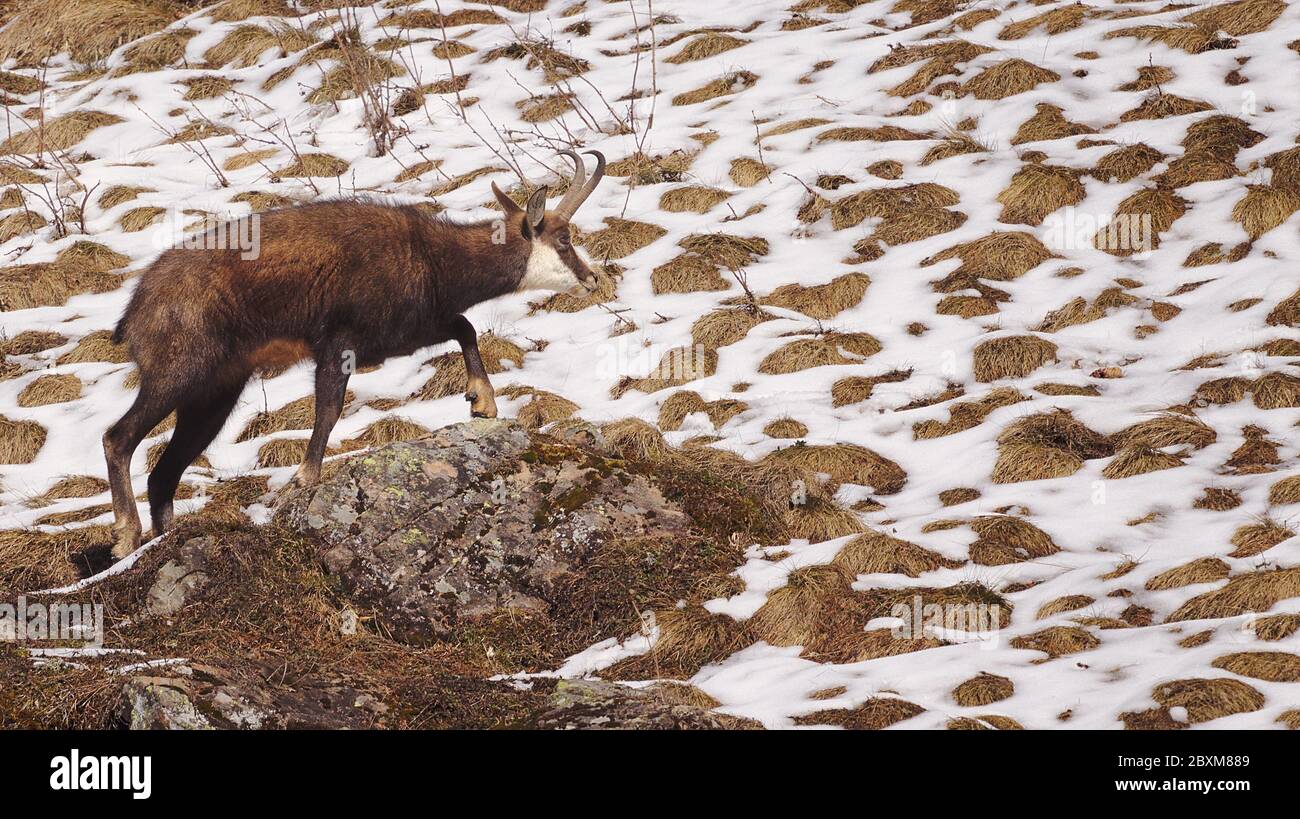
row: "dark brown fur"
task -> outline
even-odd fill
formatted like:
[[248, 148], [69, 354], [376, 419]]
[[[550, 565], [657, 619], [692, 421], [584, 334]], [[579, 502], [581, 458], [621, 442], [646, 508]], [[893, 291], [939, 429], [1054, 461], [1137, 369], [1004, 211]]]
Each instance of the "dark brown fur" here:
[[[505, 219], [460, 225], [413, 206], [393, 206], [363, 201], [331, 201], [260, 213], [260, 252], [255, 259], [241, 259], [241, 251], [176, 248], [165, 252], [142, 274], [113, 338], [127, 343], [140, 373], [140, 389], [132, 408], [104, 436], [119, 556], [137, 547], [141, 533], [130, 486], [129, 460], [145, 434], [173, 410], [178, 414], [174, 434], [147, 484], [155, 536], [170, 525], [172, 499], [182, 472], [216, 437], [252, 372], [310, 357], [316, 364], [316, 420], [303, 465], [294, 480], [306, 484], [316, 480], [328, 436], [338, 418], [350, 371], [453, 339], [461, 345], [469, 378], [473, 414], [495, 417], [495, 404], [477, 346], [477, 332], [461, 313], [474, 305], [518, 289], [535, 241], [549, 244], [577, 277], [587, 283], [595, 278], [570, 245], [567, 219], [547, 211], [538, 226], [494, 187], [505, 212]], [[533, 213], [541, 215], [545, 192]]]

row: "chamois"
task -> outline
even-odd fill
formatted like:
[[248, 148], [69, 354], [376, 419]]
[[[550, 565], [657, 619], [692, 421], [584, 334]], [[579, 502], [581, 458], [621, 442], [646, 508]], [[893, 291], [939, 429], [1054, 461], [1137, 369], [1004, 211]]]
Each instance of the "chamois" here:
[[604, 176], [605, 158], [595, 150], [596, 169], [589, 178], [581, 156], [564, 150], [576, 167], [571, 186], [554, 210], [546, 210], [546, 188], [536, 190], [522, 210], [493, 183], [492, 189], [505, 217], [473, 223], [457, 223], [410, 205], [396, 206], [356, 200], [325, 201], [266, 212], [255, 216], [261, 246], [253, 259], [237, 248], [200, 249], [225, 243], [194, 242], [165, 251], [141, 276], [112, 338], [126, 343], [139, 371], [139, 391], [131, 408], [102, 436], [115, 518], [113, 556], [122, 557], [139, 547], [142, 532], [131, 485], [130, 460], [145, 435], [174, 410], [177, 416], [173, 436], [147, 481], [154, 536], [170, 527], [174, 494], [183, 471], [215, 439], [253, 372], [310, 358], [315, 362], [315, 420], [305, 457], [292, 482], [303, 487], [317, 481], [327, 440], [340, 415], [351, 371], [453, 339], [460, 344], [468, 378], [467, 398], [473, 417], [496, 417], [494, 393], [480, 356], [475, 329], [462, 313], [476, 304], [513, 292], [533, 289], [584, 292], [595, 287], [596, 277], [572, 246], [568, 222]]

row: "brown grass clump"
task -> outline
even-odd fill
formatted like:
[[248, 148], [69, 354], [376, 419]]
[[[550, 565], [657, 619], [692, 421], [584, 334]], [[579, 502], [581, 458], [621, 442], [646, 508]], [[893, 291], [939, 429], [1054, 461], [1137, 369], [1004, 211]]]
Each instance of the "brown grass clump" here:
[[670, 387], [680, 385], [716, 374], [718, 359], [717, 350], [706, 348], [702, 349], [683, 346], [671, 349], [665, 352], [649, 375], [641, 379], [625, 378], [611, 390], [611, 396], [616, 398], [633, 388], [646, 393], [651, 393]]
[[126, 211], [119, 219], [119, 224], [125, 232], [139, 232], [154, 224], [168, 212], [166, 208], [154, 206], [145, 206]]
[[1109, 182], [1126, 182], [1147, 172], [1156, 164], [1166, 158], [1163, 153], [1142, 143], [1119, 148], [1107, 154], [1099, 160], [1091, 173], [1097, 179]]
[[819, 336], [792, 341], [765, 356], [759, 365], [758, 371], [767, 374], [787, 374], [821, 366], [856, 364], [866, 358], [879, 352], [883, 348], [874, 337], [864, 333], [827, 333]]
[[1300, 146], [1272, 154], [1265, 158], [1264, 165], [1272, 170], [1271, 185], [1296, 192], [1300, 192]]
[[906, 473], [897, 463], [864, 447], [841, 443], [830, 445], [795, 445], [776, 450], [764, 457], [761, 463], [766, 467], [793, 466], [812, 473], [827, 473], [834, 484], [847, 483], [870, 487], [878, 494], [894, 494], [901, 490], [906, 481]]
[[346, 173], [350, 166], [346, 161], [332, 155], [321, 153], [302, 154], [290, 165], [277, 171], [276, 175], [282, 177], [336, 177]]
[[1195, 724], [1234, 714], [1256, 711], [1263, 707], [1265, 700], [1264, 696], [1254, 688], [1237, 680], [1226, 678], [1210, 679], [1192, 678], [1172, 681], [1158, 685], [1153, 689], [1152, 696], [1158, 703], [1166, 708], [1183, 707], [1186, 711], [1190, 722]]
[[606, 171], [609, 176], [629, 178], [629, 183], [649, 185], [665, 182], [681, 182], [685, 173], [690, 169], [695, 157], [694, 153], [678, 150], [665, 155], [652, 157], [642, 153], [636, 153], [608, 164]]
[[1062, 108], [1048, 103], [1039, 103], [1036, 107], [1036, 113], [1018, 127], [1016, 134], [1011, 141], [1012, 146], [1035, 141], [1056, 139], [1085, 134], [1095, 133], [1096, 129], [1082, 124], [1071, 122], [1064, 117]]
[[829, 709], [795, 717], [795, 724], [800, 726], [815, 725], [836, 725], [848, 730], [880, 730], [923, 713], [925, 709], [918, 705], [904, 700], [890, 697], [869, 699], [855, 709]]
[[822, 125], [829, 124], [831, 121], [823, 118], [805, 118], [779, 124], [763, 131], [761, 136], [766, 137], [782, 135], [805, 129]]
[[1039, 225], [1047, 215], [1063, 207], [1076, 204], [1085, 198], [1084, 186], [1078, 181], [1082, 172], [1062, 167], [1034, 164], [1030, 164], [1022, 167], [1013, 177], [1009, 185], [998, 196], [996, 200], [1004, 206], [999, 217], [999, 222]]
[[235, 68], [246, 68], [257, 64], [259, 57], [270, 49], [277, 49], [285, 55], [300, 51], [316, 43], [316, 38], [304, 29], [277, 21], [265, 26], [246, 24], [235, 27], [221, 40], [204, 53], [203, 59], [209, 66], [218, 67], [234, 64]]
[[867, 531], [856, 513], [820, 496], [810, 496], [805, 502], [792, 506], [785, 516], [790, 537], [807, 540], [811, 543], [817, 543]]
[[712, 613], [698, 605], [654, 611], [658, 637], [649, 653], [618, 664], [607, 673], [613, 679], [646, 677], [685, 679], [694, 675], [703, 666], [720, 661], [754, 642], [747, 626], [726, 615]]
[[889, 188], [880, 188], [849, 195], [831, 204], [832, 227], [836, 230], [856, 226], [869, 217], [896, 219], [911, 211], [937, 209], [957, 204], [960, 200], [956, 191], [935, 183], [921, 183]]
[[1166, 93], [1157, 93], [1147, 97], [1136, 107], [1120, 115], [1120, 122], [1127, 122], [1142, 120], [1153, 120], [1180, 116], [1212, 109], [1208, 103], [1198, 100], [1189, 99]]
[[1039, 84], [1060, 81], [1060, 75], [1019, 58], [1012, 58], [988, 67], [962, 85], [962, 93], [972, 95], [981, 100], [998, 100], [1032, 90]]
[[1170, 188], [1178, 188], [1203, 182], [1234, 178], [1238, 175], [1237, 167], [1232, 161], [1218, 157], [1209, 152], [1199, 151], [1185, 154], [1169, 163], [1168, 168], [1153, 179], [1158, 185]]
[[874, 376], [852, 376], [837, 380], [832, 387], [832, 405], [837, 407], [855, 404], [870, 399], [876, 385], [883, 383], [896, 383], [907, 380], [911, 374], [912, 370], [895, 370]]
[[14, 127], [13, 134], [0, 144], [0, 155], [17, 154], [38, 154], [48, 151], [64, 151], [76, 145], [93, 130], [126, 121], [117, 115], [99, 111], [83, 110], [69, 113], [46, 121], [43, 129], [33, 126], [29, 129], [26, 124]]
[[1272, 682], [1300, 682], [1300, 657], [1295, 654], [1283, 652], [1238, 652], [1219, 657], [1212, 662], [1212, 666], [1239, 675]]
[[1286, 569], [1262, 570], [1234, 577], [1222, 588], [1199, 595], [1186, 602], [1169, 616], [1168, 622], [1230, 617], [1251, 612], [1265, 612], [1280, 600], [1300, 596], [1300, 567]]
[[1214, 511], [1229, 511], [1240, 506], [1243, 502], [1240, 494], [1233, 490], [1220, 487], [1205, 487], [1202, 496], [1193, 501], [1193, 508]]
[[691, 331], [692, 342], [708, 349], [715, 349], [735, 343], [743, 339], [753, 327], [771, 319], [771, 315], [757, 309], [739, 307], [715, 310], [703, 315], [692, 324]]
[[100, 62], [119, 46], [164, 28], [178, 16], [181, 9], [160, 0], [121, 0], [112, 4], [81, 3], [70, 0], [31, 0], [23, 5], [0, 33], [0, 60], [16, 59], [18, 67], [37, 67], [56, 54], [67, 51], [77, 63], [86, 64]]
[[1214, 404], [1229, 404], [1242, 400], [1249, 393], [1252, 383], [1249, 379], [1235, 376], [1223, 378], [1213, 379], [1201, 383], [1196, 390], [1195, 397], [1197, 401]]
[[1300, 730], [1300, 709], [1290, 709], [1280, 713], [1275, 721], [1281, 724], [1285, 727], [1291, 730]]
[[672, 452], [658, 429], [644, 421], [634, 418], [627, 418], [601, 425], [601, 431], [610, 447], [625, 457], [634, 459], [651, 461], [664, 459]]
[[0, 243], [4, 243], [17, 236], [32, 233], [46, 226], [48, 223], [44, 216], [34, 211], [23, 210], [15, 212], [0, 219]]
[[976, 489], [967, 487], [962, 487], [941, 491], [938, 495], [940, 502], [945, 506], [951, 506], [963, 504], [978, 499], [981, 495], [980, 491]]
[[1300, 407], [1300, 376], [1279, 372], [1271, 372], [1255, 380], [1251, 388], [1253, 403], [1260, 409], [1272, 409]]
[[1266, 319], [1266, 323], [1273, 326], [1295, 326], [1300, 327], [1300, 287], [1296, 292], [1279, 302], [1269, 313]]
[[656, 225], [613, 217], [607, 217], [604, 221], [606, 227], [583, 235], [580, 242], [592, 257], [603, 261], [625, 257], [650, 244], [665, 234], [666, 230]]
[[981, 382], [988, 382], [1003, 378], [1017, 378], [1025, 376], [1047, 363], [1056, 360], [1057, 346], [1052, 342], [1030, 335], [1002, 337], [988, 340], [977, 345], [973, 353], [973, 369], [976, 379]]
[[769, 178], [771, 174], [770, 167], [754, 158], [748, 157], [740, 157], [731, 162], [729, 177], [734, 183], [742, 187], [752, 187]]
[[1295, 531], [1289, 527], [1265, 517], [1256, 523], [1244, 525], [1238, 528], [1233, 534], [1230, 541], [1235, 548], [1229, 556], [1234, 558], [1253, 557], [1295, 536]]
[[216, 75], [206, 75], [181, 81], [186, 88], [183, 99], [189, 101], [208, 99], [222, 96], [233, 89], [233, 81]]
[[797, 283], [784, 285], [759, 299], [759, 303], [765, 306], [778, 307], [796, 311], [815, 319], [824, 320], [831, 318], [845, 310], [858, 305], [864, 297], [871, 279], [862, 272], [848, 272], [822, 285], [806, 286]]
[[1300, 194], [1291, 190], [1267, 185], [1248, 185], [1246, 194], [1233, 206], [1232, 219], [1242, 225], [1252, 241], [1287, 221], [1300, 207]]
[[[1129, 256], [1142, 251], [1158, 248], [1160, 243], [1160, 234], [1167, 231], [1187, 210], [1187, 201], [1166, 188], [1145, 188], [1124, 199], [1117, 207], [1111, 223], [1099, 231], [1094, 238], [1094, 247], [1116, 256]], [[1149, 232], [1144, 228], [1149, 218]]]
[[1192, 12], [1181, 19], [1184, 21], [1213, 31], [1222, 31], [1234, 36], [1242, 36], [1267, 30], [1286, 8], [1287, 4], [1281, 0], [1237, 0], [1237, 2], [1216, 3], [1197, 11]]
[[1214, 49], [1230, 48], [1236, 43], [1232, 39], [1219, 37], [1216, 31], [1211, 28], [1195, 26], [1164, 26], [1148, 24], [1112, 30], [1104, 34], [1104, 39], [1127, 37], [1143, 40], [1150, 43], [1160, 43], [1174, 49], [1182, 50], [1190, 54], [1197, 54]]
[[[430, 400], [464, 393], [469, 388], [461, 352], [446, 352], [428, 362], [434, 366], [434, 374], [415, 395], [419, 400]], [[479, 350], [487, 374], [505, 372], [505, 362], [510, 361], [516, 369], [523, 366], [525, 351], [512, 342], [490, 332], [479, 335]]]
[[92, 332], [81, 338], [73, 349], [60, 356], [55, 362], [60, 365], [93, 362], [126, 363], [129, 359], [125, 345], [114, 344], [111, 339], [111, 333], [106, 330]]
[[845, 544], [832, 560], [832, 564], [844, 567], [853, 575], [881, 573], [902, 574], [915, 579], [923, 573], [944, 568], [957, 568], [965, 564], [961, 561], [948, 559], [937, 553], [913, 543], [876, 531], [868, 531]]
[[1187, 153], [1205, 152], [1229, 161], [1235, 158], [1240, 149], [1254, 146], [1264, 139], [1264, 135], [1254, 130], [1243, 120], [1237, 117], [1219, 114], [1203, 118], [1189, 126], [1181, 144]]
[[977, 153], [982, 153], [991, 151], [990, 146], [969, 135], [954, 131], [948, 135], [936, 145], [927, 150], [921, 161], [921, 165], [928, 165], [955, 156]]
[[1225, 562], [1216, 558], [1208, 557], [1195, 560], [1153, 576], [1146, 582], [1145, 587], [1147, 591], [1159, 591], [1203, 583], [1217, 582], [1228, 577], [1231, 568]]
[[1007, 426], [998, 438], [999, 457], [993, 471], [994, 483], [1006, 483], [1062, 477], [1073, 474], [1081, 468], [1084, 460], [1110, 456], [1115, 449], [1107, 437], [1090, 429], [1075, 419], [1068, 410], [1056, 410], [1024, 417]]
[[680, 429], [684, 420], [688, 415], [698, 412], [707, 412], [708, 405], [699, 394], [693, 391], [684, 390], [675, 393], [664, 401], [659, 407], [658, 425], [661, 430], [668, 431], [675, 431]]
[[671, 189], [661, 195], [658, 206], [663, 210], [670, 212], [682, 212], [705, 213], [730, 197], [730, 193], [713, 187], [698, 185], [693, 185]]
[[134, 199], [141, 193], [154, 192], [155, 189], [141, 186], [116, 185], [107, 189], [100, 196], [98, 201], [101, 208], [107, 210]]
[[722, 267], [697, 254], [683, 253], [654, 268], [651, 273], [651, 283], [655, 295], [669, 293], [714, 292], [730, 289], [731, 284], [722, 276]]
[[723, 33], [710, 31], [701, 34], [688, 41], [684, 47], [676, 53], [666, 58], [665, 61], [672, 64], [680, 64], [702, 60], [746, 45], [748, 41]]
[[32, 508], [46, 506], [58, 500], [73, 498], [84, 498], [99, 495], [109, 491], [109, 485], [104, 479], [85, 475], [68, 475], [61, 478], [45, 492], [28, 500], [27, 505]]
[[969, 525], [978, 536], [968, 549], [971, 560], [977, 564], [989, 566], [1006, 565], [1049, 556], [1058, 552], [1059, 548], [1047, 533], [1025, 520], [1007, 515], [988, 515], [975, 518]]
[[1245, 440], [1225, 463], [1224, 468], [1235, 474], [1260, 474], [1274, 471], [1276, 465], [1282, 463], [1278, 453], [1278, 445], [1265, 437], [1266, 431], [1254, 425], [1247, 425], [1242, 431]]
[[1279, 480], [1269, 487], [1268, 500], [1271, 505], [1286, 505], [1300, 503], [1300, 475], [1294, 475]]
[[892, 246], [923, 240], [954, 230], [964, 224], [967, 218], [967, 214], [940, 208], [915, 208], [887, 218], [875, 231], [870, 238]]
[[961, 707], [979, 707], [1007, 699], [1014, 694], [1014, 683], [1008, 678], [984, 672], [961, 683], [952, 690], [952, 697]]
[[392, 443], [416, 440], [431, 434], [429, 429], [407, 419], [396, 416], [387, 416], [369, 425], [357, 436], [344, 440], [341, 448], [347, 450], [381, 446]]
[[1025, 396], [1012, 388], [997, 388], [979, 400], [959, 402], [951, 407], [949, 420], [945, 422], [930, 420], [919, 422], [913, 425], [913, 437], [918, 440], [935, 438], [957, 433], [976, 427], [983, 421], [986, 416], [997, 409], [1026, 400]]
[[769, 437], [781, 439], [800, 439], [806, 437], [809, 431], [806, 425], [793, 418], [785, 417], [771, 421], [763, 427], [763, 433]]
[[689, 252], [694, 253], [714, 263], [733, 270], [743, 268], [769, 252], [769, 242], [761, 237], [744, 237], [720, 232], [691, 234], [679, 241], [679, 246]]
[[1279, 614], [1254, 619], [1253, 628], [1256, 639], [1264, 641], [1278, 641], [1288, 638], [1300, 630], [1300, 614]]
[[1012, 638], [1010, 645], [1014, 648], [1041, 651], [1048, 655], [1047, 659], [1054, 659], [1061, 656], [1094, 649], [1101, 644], [1099, 639], [1085, 629], [1072, 626], [1054, 626], [1033, 633]]
[[245, 152], [229, 157], [223, 164], [222, 168], [226, 171], [235, 171], [258, 164], [273, 157], [278, 153], [278, 149], [271, 148]]
[[1103, 476], [1110, 479], [1121, 479], [1151, 472], [1179, 467], [1183, 465], [1183, 459], [1177, 455], [1165, 453], [1153, 448], [1140, 446], [1123, 447], [1116, 456], [1102, 471]]
[[15, 421], [0, 415], [0, 463], [9, 464], [25, 464], [33, 462], [46, 441], [47, 435], [46, 429], [36, 422], [21, 420]]
[[1078, 610], [1093, 604], [1095, 600], [1087, 595], [1069, 595], [1057, 598], [1042, 605], [1035, 615], [1035, 619], [1040, 620], [1059, 614]]
[[1198, 449], [1208, 446], [1218, 440], [1215, 429], [1193, 415], [1176, 412], [1167, 412], [1153, 418], [1136, 423], [1112, 435], [1111, 439], [1116, 446], [1141, 446], [1155, 448], [1185, 445]]
[[890, 141], [923, 140], [931, 139], [932, 135], [903, 128], [898, 126], [887, 125], [876, 127], [840, 127], [829, 129], [818, 134], [816, 138], [817, 142], [834, 141], [849, 142], [868, 141], [885, 142]]
[[955, 245], [921, 261], [921, 266], [928, 266], [948, 259], [959, 258], [962, 264], [950, 275], [1002, 281], [1014, 280], [1042, 262], [1055, 257], [1037, 238], [1030, 234], [1021, 232], [994, 232], [982, 238]]
[[18, 406], [27, 408], [71, 401], [81, 397], [82, 383], [76, 375], [67, 374], [41, 376], [29, 383], [19, 394], [16, 399]]
[[698, 88], [675, 95], [671, 101], [674, 106], [683, 106], [697, 104], [721, 97], [742, 92], [755, 84], [759, 80], [759, 76], [749, 71], [736, 71], [714, 80]]
[[13, 355], [32, 355], [61, 345], [67, 342], [67, 338], [61, 334], [52, 331], [28, 330], [0, 342], [0, 355], [6, 356]]

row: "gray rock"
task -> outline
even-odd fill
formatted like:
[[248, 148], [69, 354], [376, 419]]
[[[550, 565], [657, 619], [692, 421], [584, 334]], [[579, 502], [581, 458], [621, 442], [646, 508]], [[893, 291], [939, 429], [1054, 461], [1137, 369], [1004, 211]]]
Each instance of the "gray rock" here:
[[545, 612], [562, 600], [564, 580], [591, 560], [605, 543], [639, 538], [685, 540], [692, 521], [647, 478], [603, 453], [529, 431], [512, 420], [479, 420], [443, 428], [426, 439], [390, 445], [346, 461], [334, 474], [317, 485], [285, 497], [276, 522], [312, 536], [326, 569], [338, 577], [351, 598], [378, 611], [393, 636], [413, 643], [442, 638], [474, 619], [508, 608]]
[[198, 537], [183, 543], [176, 559], [170, 560], [157, 571], [154, 582], [147, 595], [146, 613], [165, 617], [178, 612], [193, 595], [208, 583], [209, 577], [205, 570], [207, 566], [205, 551], [217, 544], [212, 537]]

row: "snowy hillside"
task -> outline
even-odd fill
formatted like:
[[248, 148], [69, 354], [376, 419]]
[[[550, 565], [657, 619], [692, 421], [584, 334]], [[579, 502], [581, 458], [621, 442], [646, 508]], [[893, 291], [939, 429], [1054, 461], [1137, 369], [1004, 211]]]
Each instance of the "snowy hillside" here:
[[[141, 269], [195, 226], [297, 202], [358, 194], [426, 204], [459, 219], [492, 216], [491, 180], [522, 198], [537, 183], [561, 192], [572, 169], [556, 149], [601, 150], [611, 161], [606, 179], [575, 218], [580, 244], [605, 279], [596, 298], [515, 294], [471, 310], [503, 415], [537, 426], [583, 419], [638, 455], [674, 448], [725, 467], [795, 465], [815, 479], [790, 481], [792, 542], [750, 549], [729, 596], [660, 611], [643, 636], [596, 645], [563, 664], [562, 675], [652, 679], [635, 655], [690, 653], [682, 675], [730, 714], [784, 726], [940, 728], [1300, 727], [1300, 92], [1300, 6], [1275, 0], [1227, 3], [773, 0], [713, 4], [688, 0], [399, 0], [340, 8], [338, 1], [227, 0], [216, 5], [28, 0], [0, 32], [6, 137], [0, 145], [0, 528], [0, 588], [8, 596], [71, 583], [105, 567], [111, 517], [100, 437], [134, 399], [133, 367], [108, 338]], [[176, 514], [245, 514], [260, 523], [302, 456], [312, 420], [310, 365], [255, 377], [214, 446], [185, 475]], [[447, 344], [356, 374], [329, 454], [343, 454], [467, 419], [459, 352]], [[138, 493], [171, 430], [166, 422], [137, 450], [132, 475]], [[987, 631], [941, 621], [956, 610], [993, 615]], [[709, 641], [720, 614], [734, 639]]]

